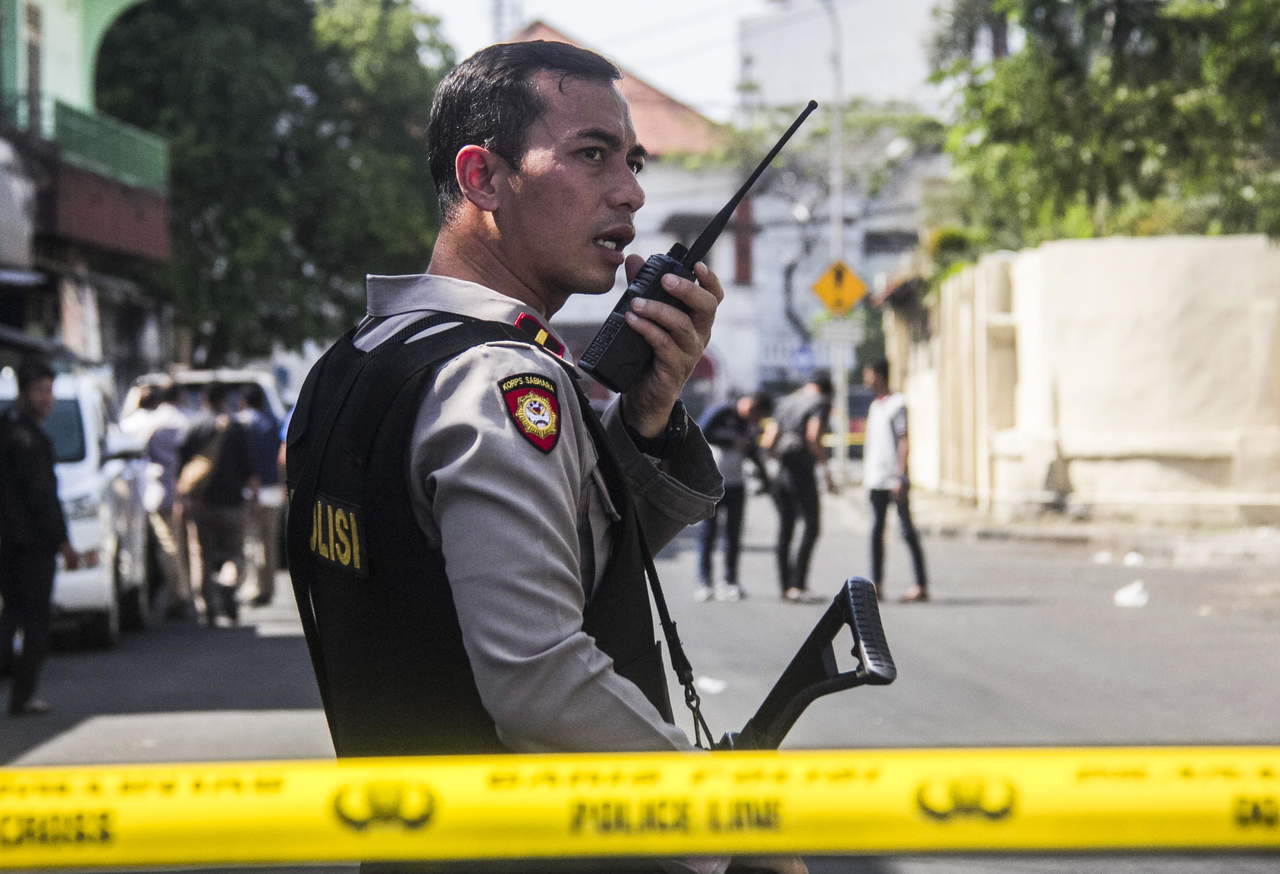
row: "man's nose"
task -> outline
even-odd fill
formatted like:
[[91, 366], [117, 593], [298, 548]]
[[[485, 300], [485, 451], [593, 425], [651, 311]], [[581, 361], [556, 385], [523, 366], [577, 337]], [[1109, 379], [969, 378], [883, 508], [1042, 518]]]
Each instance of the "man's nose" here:
[[644, 191], [637, 176], [628, 166], [621, 175], [611, 194], [610, 207], [624, 208], [633, 213], [637, 211], [644, 205], [645, 199]]

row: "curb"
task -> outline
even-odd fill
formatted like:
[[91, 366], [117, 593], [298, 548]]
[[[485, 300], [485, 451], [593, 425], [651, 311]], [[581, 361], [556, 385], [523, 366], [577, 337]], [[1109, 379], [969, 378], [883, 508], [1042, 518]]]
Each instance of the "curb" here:
[[[1095, 547], [1123, 554], [1135, 551], [1146, 558], [1183, 565], [1204, 565], [1216, 562], [1267, 563], [1280, 566], [1280, 529], [1272, 527], [1240, 528], [1210, 531], [1187, 528], [1166, 528], [1138, 527], [1119, 522], [1108, 524], [1093, 522], [1086, 525], [998, 523], [978, 515], [939, 506], [934, 498], [923, 496], [917, 501], [913, 498], [913, 513], [917, 529], [926, 537], [983, 542], [1035, 543], [1071, 547]], [[855, 499], [849, 502], [852, 512], [866, 518], [865, 508]]]

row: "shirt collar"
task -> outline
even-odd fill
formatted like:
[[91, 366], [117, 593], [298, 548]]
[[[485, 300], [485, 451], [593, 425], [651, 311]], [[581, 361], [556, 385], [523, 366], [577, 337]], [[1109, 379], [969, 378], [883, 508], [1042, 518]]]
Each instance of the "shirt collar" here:
[[479, 319], [515, 325], [530, 334], [530, 338], [566, 360], [571, 361], [564, 343], [546, 323], [543, 317], [526, 304], [480, 284], [452, 277], [432, 274], [416, 274], [393, 276], [367, 275], [366, 280], [368, 316], [381, 318], [418, 310], [455, 313]]

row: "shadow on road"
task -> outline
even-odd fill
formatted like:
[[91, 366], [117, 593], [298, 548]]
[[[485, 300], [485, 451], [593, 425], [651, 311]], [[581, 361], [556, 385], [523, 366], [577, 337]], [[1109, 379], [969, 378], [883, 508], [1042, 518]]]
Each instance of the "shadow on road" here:
[[977, 596], [973, 597], [953, 596], [936, 597], [931, 595], [927, 604], [918, 605], [926, 608], [929, 604], [947, 606], [974, 607], [1001, 606], [1034, 606], [1041, 605], [1047, 602], [1038, 599], [1026, 597]]
[[89, 718], [106, 715], [200, 711], [313, 709], [322, 706], [303, 636], [287, 632], [290, 623], [297, 624], [291, 603], [284, 609], [275, 607], [262, 611], [245, 611], [247, 621], [286, 626], [286, 633], [263, 636], [255, 625], [209, 629], [190, 623], [163, 623], [137, 634], [128, 634], [111, 650], [58, 649], [45, 665], [38, 694], [52, 704], [53, 712], [40, 716], [6, 718], [0, 736], [0, 761], [7, 762]]

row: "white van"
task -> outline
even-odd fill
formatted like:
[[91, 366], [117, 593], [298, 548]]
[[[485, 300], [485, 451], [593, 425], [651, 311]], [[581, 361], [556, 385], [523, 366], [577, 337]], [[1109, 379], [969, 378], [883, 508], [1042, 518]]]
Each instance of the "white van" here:
[[[54, 384], [55, 406], [44, 426], [54, 446], [58, 487], [72, 547], [83, 556], [79, 569], [66, 570], [59, 556], [53, 592], [55, 625], [76, 624], [85, 643], [109, 647], [117, 641], [121, 628], [140, 628], [151, 621], [153, 588], [148, 585], [146, 553], [148, 522], [142, 499], [146, 468], [142, 443], [120, 432], [112, 405], [99, 380], [89, 372], [57, 374]], [[17, 396], [16, 378], [10, 368], [0, 372], [0, 410], [9, 407]]]
[[190, 415], [195, 416], [201, 413], [203, 393], [212, 385], [218, 384], [226, 387], [232, 397], [231, 409], [236, 409], [235, 399], [241, 396], [248, 386], [255, 385], [262, 390], [271, 411], [277, 421], [282, 421], [286, 412], [273, 378], [264, 371], [252, 369], [179, 370], [168, 373], [155, 373], [145, 374], [137, 378], [127, 392], [121, 407], [121, 417], [128, 416], [138, 409], [143, 387], [151, 385], [176, 385], [180, 390], [181, 397], [177, 405]]

